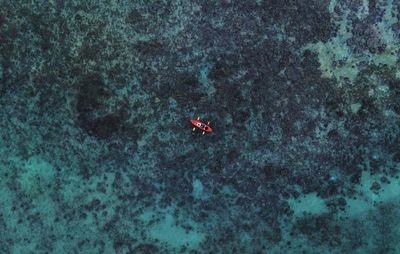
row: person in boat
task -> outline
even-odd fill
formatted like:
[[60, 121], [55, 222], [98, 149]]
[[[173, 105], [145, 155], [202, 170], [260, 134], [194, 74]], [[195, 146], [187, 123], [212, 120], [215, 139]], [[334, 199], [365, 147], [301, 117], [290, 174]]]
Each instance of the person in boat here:
[[196, 125], [202, 129], [207, 130], [208, 128], [206, 125], [199, 123]]

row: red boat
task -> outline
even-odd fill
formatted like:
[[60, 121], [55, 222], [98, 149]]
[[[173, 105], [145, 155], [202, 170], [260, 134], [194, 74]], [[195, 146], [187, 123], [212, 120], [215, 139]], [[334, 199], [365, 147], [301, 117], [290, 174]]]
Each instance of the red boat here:
[[200, 121], [199, 117], [198, 116], [197, 120], [191, 120], [191, 122], [195, 127], [193, 129], [193, 133], [196, 129], [197, 128], [203, 131], [202, 135], [203, 133], [204, 135], [207, 131], [207, 133], [211, 133], [213, 131], [211, 127], [209, 126], [210, 122], [209, 122], [206, 124]]

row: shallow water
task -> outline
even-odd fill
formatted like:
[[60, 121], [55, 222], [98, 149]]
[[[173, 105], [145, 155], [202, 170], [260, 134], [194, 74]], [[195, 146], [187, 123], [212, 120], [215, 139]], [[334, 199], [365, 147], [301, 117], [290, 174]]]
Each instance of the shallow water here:
[[[169, 0], [137, 1], [44, 1], [0, 0], [0, 253], [399, 253], [400, 221], [399, 193], [400, 189], [400, 2], [395, 0], [276, 1], [272, 0], [244, 1], [191, 1]], [[199, 117], [215, 130], [206, 136], [197, 130], [193, 135], [190, 120]]]

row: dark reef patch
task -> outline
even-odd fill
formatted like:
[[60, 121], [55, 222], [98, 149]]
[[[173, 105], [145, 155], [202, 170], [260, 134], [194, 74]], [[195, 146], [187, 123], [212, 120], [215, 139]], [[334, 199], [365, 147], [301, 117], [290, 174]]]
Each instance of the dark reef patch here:
[[[77, 125], [90, 135], [106, 140], [119, 135], [125, 137], [125, 140], [136, 140], [144, 131], [144, 129], [136, 124], [141, 122], [141, 116], [135, 112], [128, 112], [134, 110], [125, 102], [115, 102], [116, 98], [115, 94], [106, 84], [101, 77], [94, 74], [84, 78], [79, 85], [75, 109], [78, 115], [77, 120]], [[133, 114], [135, 121], [127, 121]]]
[[152, 55], [158, 55], [162, 53], [163, 47], [162, 43], [160, 41], [156, 40], [152, 40], [148, 41], [142, 41], [136, 42], [132, 47], [140, 53], [147, 55], [151, 54]]
[[190, 73], [175, 73], [171, 79], [171, 72], [160, 84], [158, 89], [155, 91], [158, 98], [163, 98], [165, 99], [170, 97], [174, 99], [178, 104], [181, 109], [188, 109], [197, 103], [206, 102], [208, 98], [207, 94], [202, 88], [201, 90], [201, 85], [198, 79], [194, 74]]
[[215, 81], [224, 81], [224, 79], [227, 80], [225, 79], [231, 76], [229, 75], [232, 75], [234, 71], [227, 62], [225, 57], [223, 57], [224, 61], [224, 62], [221, 61], [216, 63], [211, 70], [209, 74], [209, 78]]
[[135, 247], [132, 251], [132, 253], [148, 254], [155, 253], [159, 251], [159, 248], [156, 246], [152, 244], [139, 244], [139, 245]]
[[[105, 138], [110, 136], [119, 129], [111, 128], [117, 126], [117, 119], [107, 116], [104, 118], [99, 117], [95, 114], [107, 105], [105, 105], [107, 99], [111, 96], [111, 94], [100, 77], [93, 76], [89, 76], [82, 81], [78, 94], [77, 99], [76, 109], [78, 113], [78, 124], [85, 130], [90, 134], [97, 136], [101, 138]], [[112, 131], [108, 134], [106, 134], [107, 131]]]
[[307, 216], [302, 218], [298, 220], [293, 233], [297, 233], [298, 232], [310, 238], [314, 242], [321, 245], [326, 244], [331, 247], [336, 247], [341, 245], [341, 238], [342, 230], [339, 224], [335, 223], [335, 221], [332, 216], [328, 215], [322, 215], [314, 216], [310, 215], [312, 216]]
[[263, 13], [262, 18], [264, 22], [286, 22], [287, 36], [295, 36], [299, 43], [302, 44], [309, 42], [326, 41], [335, 34], [335, 27], [331, 21], [330, 15], [327, 10], [328, 2], [315, 0], [306, 2], [296, 1], [290, 2], [283, 5], [281, 1], [269, 0], [264, 0], [260, 6], [264, 13]]
[[91, 134], [101, 139], [106, 139], [112, 137], [114, 133], [118, 132], [121, 127], [122, 123], [122, 122], [121, 118], [117, 115], [110, 114], [105, 116], [93, 119], [93, 121], [89, 121], [84, 125], [86, 130]]

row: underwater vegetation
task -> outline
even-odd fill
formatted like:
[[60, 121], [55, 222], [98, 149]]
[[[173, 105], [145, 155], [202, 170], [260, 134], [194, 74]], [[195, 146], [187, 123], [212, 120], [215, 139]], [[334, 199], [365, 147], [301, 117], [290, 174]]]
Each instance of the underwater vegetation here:
[[[343, 1], [300, 0], [292, 1], [261, 0], [257, 1], [185, 1], [175, 0], [131, 1], [42, 1], [2, 0], [0, 12], [0, 155], [0, 253], [398, 253], [400, 165], [400, 2], [395, 0]], [[211, 135], [192, 135], [189, 120], [198, 117], [210, 122], [214, 130]]]

